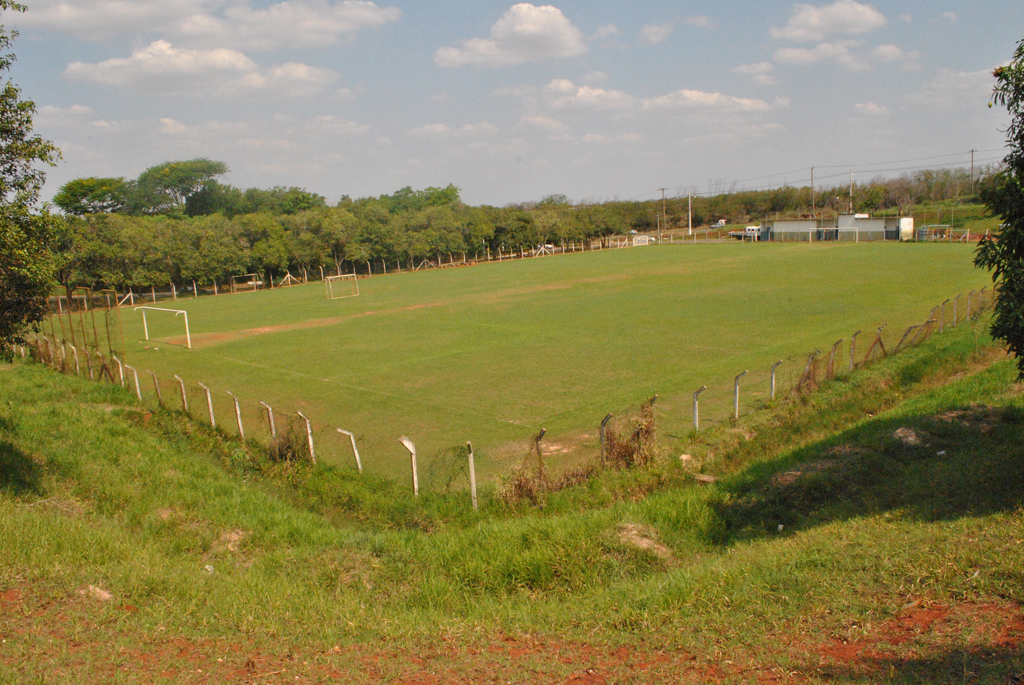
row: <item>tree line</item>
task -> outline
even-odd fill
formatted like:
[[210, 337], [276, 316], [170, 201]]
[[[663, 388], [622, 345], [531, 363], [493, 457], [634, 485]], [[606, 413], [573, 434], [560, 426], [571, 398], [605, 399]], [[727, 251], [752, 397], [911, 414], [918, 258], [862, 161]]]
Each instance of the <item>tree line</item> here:
[[[366, 272], [376, 264], [407, 265], [450, 255], [481, 255], [551, 244], [561, 245], [631, 233], [705, 226], [720, 219], [739, 224], [768, 218], [818, 215], [849, 211], [849, 188], [785, 187], [693, 197], [676, 199], [667, 203], [667, 221], [660, 200], [574, 204], [563, 195], [551, 195], [539, 201], [498, 207], [466, 205], [453, 185], [415, 190], [407, 187], [388, 195], [355, 199], [346, 196], [329, 206], [324, 197], [297, 187], [237, 189], [216, 179], [228, 170], [224, 163], [206, 159], [162, 163], [145, 171], [135, 181], [121, 178], [83, 178], [66, 183], [54, 199], [66, 215], [66, 228], [55, 247], [62, 257], [56, 280], [65, 287], [79, 286], [127, 288], [222, 282], [234, 275], [254, 272], [278, 279], [287, 273]], [[904, 211], [921, 202], [969, 199], [994, 181], [991, 168], [972, 182], [966, 169], [922, 170], [894, 179], [880, 179], [854, 186], [854, 211]]]

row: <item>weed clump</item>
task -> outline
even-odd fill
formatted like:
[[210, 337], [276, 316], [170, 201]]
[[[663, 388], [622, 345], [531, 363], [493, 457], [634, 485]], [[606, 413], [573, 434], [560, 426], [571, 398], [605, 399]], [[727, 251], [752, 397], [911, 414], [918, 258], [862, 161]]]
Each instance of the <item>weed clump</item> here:
[[311, 461], [309, 446], [306, 436], [290, 426], [287, 431], [280, 433], [269, 442], [267, 449], [269, 459], [274, 462]]
[[656, 447], [657, 432], [656, 427], [655, 396], [641, 404], [638, 414], [630, 417], [625, 430], [609, 425], [605, 434], [605, 448], [601, 466], [607, 468], [625, 469], [646, 466], [655, 460], [657, 452]]

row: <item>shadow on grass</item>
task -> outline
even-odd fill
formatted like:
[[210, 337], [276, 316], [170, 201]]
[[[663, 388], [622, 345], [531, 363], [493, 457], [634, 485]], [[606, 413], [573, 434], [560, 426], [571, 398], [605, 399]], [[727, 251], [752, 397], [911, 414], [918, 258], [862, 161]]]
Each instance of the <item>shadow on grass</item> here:
[[1008, 684], [1024, 682], [1024, 647], [1020, 644], [987, 648], [979, 647], [951, 647], [938, 653], [907, 658], [882, 656], [864, 656], [851, 663], [825, 666], [819, 669], [817, 675], [831, 683], [846, 684], [874, 684], [880, 682], [907, 684], [974, 683]]
[[775, 460], [758, 464], [723, 482], [714, 506], [725, 525], [718, 544], [778, 534], [781, 525], [788, 532], [833, 521], [886, 512], [898, 512], [900, 516], [919, 521], [933, 521], [1012, 510], [1024, 504], [1024, 450], [1019, 443], [1024, 430], [1024, 411], [1017, 408], [970, 405], [930, 415], [878, 419]]
[[40, 465], [27, 454], [8, 441], [0, 440], [0, 492], [8, 492], [16, 495], [31, 494], [41, 495], [43, 491], [41, 482], [43, 471]]

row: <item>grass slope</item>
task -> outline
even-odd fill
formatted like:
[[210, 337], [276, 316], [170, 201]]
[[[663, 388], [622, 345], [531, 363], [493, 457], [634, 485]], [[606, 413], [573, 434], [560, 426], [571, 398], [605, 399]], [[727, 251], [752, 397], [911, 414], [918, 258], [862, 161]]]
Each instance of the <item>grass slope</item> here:
[[[701, 397], [704, 426], [722, 422], [732, 413], [732, 377], [744, 369], [742, 413], [762, 405], [769, 393], [769, 366], [781, 358], [780, 385], [788, 389], [803, 369], [808, 353], [864, 328], [861, 353], [869, 345], [874, 328], [888, 321], [886, 342], [893, 347], [907, 325], [921, 323], [941, 300], [986, 285], [986, 276], [971, 266], [971, 246], [926, 244], [802, 245], [723, 244], [618, 250], [364, 279], [360, 297], [327, 302], [321, 285], [178, 302], [190, 315], [195, 351], [160, 343], [144, 345], [139, 314], [124, 313], [129, 361], [142, 372], [143, 391], [151, 394], [146, 369], [168, 379], [162, 393], [177, 403], [173, 374], [212, 386], [219, 424], [233, 432], [233, 408], [226, 389], [243, 398], [243, 416], [250, 434], [266, 424], [258, 399], [290, 413], [300, 409], [316, 422], [323, 458], [351, 461], [348, 444], [334, 432], [337, 426], [356, 431], [367, 468], [393, 476], [407, 473], [407, 457], [397, 438], [404, 434], [417, 441], [422, 464], [447, 447], [474, 441], [484, 479], [496, 475], [527, 451], [530, 437], [544, 426], [551, 450], [567, 465], [597, 450], [597, 424], [608, 411], [621, 415], [657, 392], [663, 430], [681, 436], [690, 430], [691, 393], [703, 384], [710, 388]], [[181, 320], [148, 318], [154, 337], [180, 334]], [[203, 407], [206, 398], [193, 385], [192, 407]]]
[[[482, 682], [777, 682], [790, 677], [812, 682], [1000, 682], [1024, 670], [1024, 627], [1020, 607], [1024, 575], [1024, 459], [1019, 448], [1024, 402], [1011, 365], [985, 343], [982, 322], [956, 329], [804, 397], [792, 397], [741, 422], [742, 433], [723, 426], [704, 433], [689, 463], [666, 459], [646, 470], [605, 472], [584, 486], [548, 495], [543, 507], [504, 508], [485, 489], [480, 513], [470, 510], [465, 493], [428, 493], [417, 501], [389, 481], [325, 465], [314, 468], [267, 462], [254, 450], [175, 414], [140, 410], [125, 392], [19, 365], [0, 371], [0, 603], [0, 680], [23, 682]], [[693, 486], [693, 467], [721, 477], [712, 487]]]

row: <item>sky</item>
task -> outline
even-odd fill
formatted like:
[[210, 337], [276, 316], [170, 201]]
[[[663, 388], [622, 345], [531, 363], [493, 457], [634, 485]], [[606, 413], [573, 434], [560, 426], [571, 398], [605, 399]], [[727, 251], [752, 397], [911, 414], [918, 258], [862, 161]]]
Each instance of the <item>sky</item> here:
[[978, 166], [1002, 158], [1008, 117], [1003, 109], [989, 106], [993, 68], [1008, 61], [1024, 32], [1024, 4], [1018, 0], [909, 0], [812, 2], [559, 0], [556, 5], [469, 0], [23, 0], [27, 13], [2, 12], [0, 22], [19, 31], [11, 77], [37, 106], [36, 132], [58, 144], [64, 160], [47, 174], [46, 198], [71, 179], [92, 176], [135, 177], [147, 168], [168, 161], [204, 157], [225, 162], [231, 171], [220, 179], [237, 187], [298, 186], [335, 200], [392, 193], [401, 188], [455, 185], [469, 204], [506, 205], [561, 194], [576, 202], [643, 199], [730, 190], [808, 184], [813, 166], [816, 184], [842, 184], [915, 169], [970, 165], [972, 149]]

